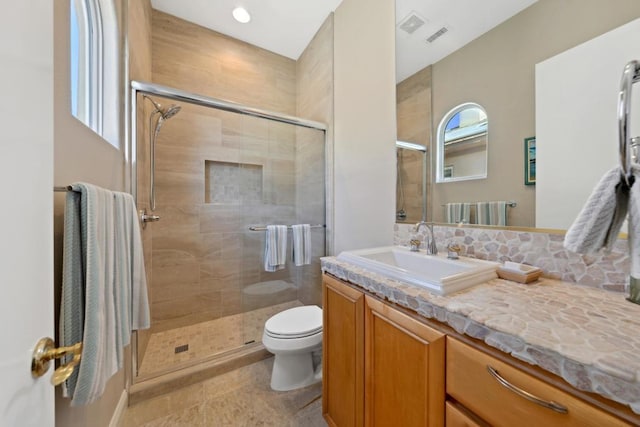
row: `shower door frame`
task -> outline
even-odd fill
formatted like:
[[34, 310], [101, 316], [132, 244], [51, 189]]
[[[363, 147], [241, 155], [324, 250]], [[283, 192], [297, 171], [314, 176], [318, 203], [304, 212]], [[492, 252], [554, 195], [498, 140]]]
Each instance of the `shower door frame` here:
[[[130, 143], [128, 148], [129, 160], [129, 176], [130, 192], [135, 200], [137, 200], [138, 189], [137, 154], [137, 109], [138, 105], [137, 94], [154, 95], [177, 101], [269, 120], [322, 131], [324, 135], [325, 165], [325, 192], [324, 196], [325, 202], [325, 254], [332, 254], [332, 241], [329, 230], [333, 230], [333, 217], [328, 210], [333, 192], [331, 175], [332, 167], [332, 150], [328, 143], [327, 126], [323, 123], [279, 113], [247, 106], [234, 102], [193, 93], [159, 84], [141, 81], [131, 80], [129, 126], [129, 139]], [[131, 384], [135, 384], [138, 377], [137, 332], [132, 334], [131, 345], [132, 366], [131, 373]]]

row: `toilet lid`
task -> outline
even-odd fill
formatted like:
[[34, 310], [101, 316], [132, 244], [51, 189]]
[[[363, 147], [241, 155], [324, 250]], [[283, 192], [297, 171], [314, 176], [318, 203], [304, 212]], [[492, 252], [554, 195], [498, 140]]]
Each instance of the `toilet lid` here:
[[314, 305], [304, 306], [292, 308], [281, 312], [268, 319], [265, 324], [265, 331], [272, 336], [278, 336], [290, 338], [312, 335], [322, 330], [322, 309]]

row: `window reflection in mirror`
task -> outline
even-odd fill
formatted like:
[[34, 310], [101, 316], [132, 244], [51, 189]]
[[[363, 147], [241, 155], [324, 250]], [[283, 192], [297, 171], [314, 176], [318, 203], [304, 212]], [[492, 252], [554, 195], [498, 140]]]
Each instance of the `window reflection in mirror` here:
[[120, 114], [119, 104], [121, 97], [121, 38], [115, 0], [70, 0], [70, 71], [71, 111], [72, 115], [116, 147], [118, 147]]
[[437, 154], [438, 158], [436, 183], [448, 182], [487, 178], [488, 126], [487, 112], [479, 105], [474, 103], [465, 103], [454, 108], [446, 114], [438, 126], [437, 141]]

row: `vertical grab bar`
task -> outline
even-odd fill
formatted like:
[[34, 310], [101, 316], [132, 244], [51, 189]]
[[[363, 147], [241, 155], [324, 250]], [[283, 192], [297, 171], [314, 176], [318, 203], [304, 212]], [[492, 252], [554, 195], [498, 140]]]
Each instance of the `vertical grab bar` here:
[[[633, 138], [629, 136], [629, 118], [631, 110], [632, 85], [640, 80], [640, 61], [634, 60], [627, 63], [623, 71], [619, 96], [618, 110], [619, 140], [619, 149], [620, 161], [623, 172], [623, 176], [627, 186], [633, 185], [631, 166], [633, 145], [637, 144], [638, 138]], [[627, 300], [640, 305], [640, 277], [634, 277], [634, 274], [639, 274], [634, 269], [632, 260], [631, 265], [632, 265], [629, 277], [629, 296]], [[638, 237], [629, 231], [628, 241], [631, 255], [633, 256], [634, 239]]]
[[632, 85], [636, 82], [640, 81], [640, 62], [633, 60], [626, 64], [622, 75], [618, 106], [619, 142], [619, 153], [621, 166], [623, 170], [626, 183], [630, 186], [631, 164], [631, 137], [629, 137], [629, 118], [631, 107]]

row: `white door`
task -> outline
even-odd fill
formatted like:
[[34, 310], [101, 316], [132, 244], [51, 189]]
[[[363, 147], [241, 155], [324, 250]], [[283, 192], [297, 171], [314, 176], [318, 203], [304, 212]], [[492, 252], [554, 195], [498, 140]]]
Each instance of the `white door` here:
[[53, 315], [53, 120], [53, 0], [22, 0], [3, 3], [0, 19], [0, 332], [0, 426], [54, 426], [54, 388], [49, 382], [52, 369], [41, 379], [33, 379], [30, 372], [31, 353], [39, 338], [54, 335]]

